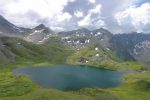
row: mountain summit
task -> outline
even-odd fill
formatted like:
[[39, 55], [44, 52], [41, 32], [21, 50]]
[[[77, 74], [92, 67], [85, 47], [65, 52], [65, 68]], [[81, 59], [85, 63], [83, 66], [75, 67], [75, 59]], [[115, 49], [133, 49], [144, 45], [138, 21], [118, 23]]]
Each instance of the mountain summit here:
[[51, 30], [51, 29], [47, 27], [43, 24], [41, 24], [39, 25], [34, 28], [29, 32], [28, 33], [25, 38], [29, 41], [37, 43], [43, 43], [44, 42], [52, 36], [54, 36], [54, 34], [55, 32]]

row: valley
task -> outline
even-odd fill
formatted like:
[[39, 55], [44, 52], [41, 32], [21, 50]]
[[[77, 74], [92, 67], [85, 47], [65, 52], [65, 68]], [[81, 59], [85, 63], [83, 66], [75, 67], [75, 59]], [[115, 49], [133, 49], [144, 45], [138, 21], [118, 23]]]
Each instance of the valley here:
[[[71, 31], [55, 32], [49, 28], [42, 24], [39, 25], [33, 29], [18, 27], [14, 25], [9, 22], [4, 18], [0, 15], [0, 77], [0, 100], [57, 100], [149, 100], [150, 96], [150, 70], [149, 72], [150, 56], [149, 52], [150, 50], [149, 46], [150, 42], [150, 34], [139, 33], [121, 34], [113, 34], [107, 30], [103, 28], [98, 29], [94, 30], [90, 30], [83, 28]], [[100, 88], [82, 88], [75, 91], [62, 91], [58, 89], [44, 88], [39, 85], [35, 83], [27, 76], [18, 76], [13, 73], [14, 68], [33, 67], [42, 67], [46, 66], [50, 67], [58, 64], [81, 65], [88, 66], [110, 70], [114, 70], [126, 72], [128, 73], [124, 75], [124, 79], [123, 83], [118, 86], [104, 89]]]

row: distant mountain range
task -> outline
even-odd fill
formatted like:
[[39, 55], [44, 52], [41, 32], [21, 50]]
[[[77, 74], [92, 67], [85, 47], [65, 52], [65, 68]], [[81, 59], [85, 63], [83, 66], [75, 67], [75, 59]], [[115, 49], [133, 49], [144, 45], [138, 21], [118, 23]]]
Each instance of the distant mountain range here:
[[54, 32], [50, 29], [44, 25], [42, 24], [41, 24], [36, 27], [32, 29], [28, 28], [19, 27], [11, 23], [4, 18], [5, 17], [0, 16], [0, 33], [1, 35], [16, 36], [20, 36], [25, 37], [23, 38], [29, 41], [37, 43], [41, 43], [48, 39], [50, 36], [54, 34]]
[[[76, 56], [75, 60], [81, 63], [87, 63], [91, 61], [88, 59], [99, 59], [98, 62], [100, 62], [106, 60], [111, 61], [109, 60], [124, 61], [133, 61], [135, 60], [147, 63], [150, 63], [150, 34], [139, 33], [133, 32], [134, 33], [118, 34], [113, 34], [107, 30], [102, 28], [94, 30], [89, 30], [85, 28], [69, 31], [59, 32], [57, 33], [52, 30], [44, 25], [42, 24], [41, 24], [34, 28], [30, 29], [28, 28], [18, 27], [6, 20], [4, 17], [0, 16], [0, 36], [1, 34], [0, 43], [0, 54], [4, 56], [5, 49], [4, 49], [6, 44], [2, 44], [9, 40], [11, 41], [11, 36], [15, 37], [13, 36], [19, 37], [26, 41], [33, 42], [35, 45], [38, 44], [43, 44], [41, 45], [48, 44], [55, 44], [58, 42], [53, 43], [51, 43], [55, 41], [50, 41], [54, 39], [55, 39], [59, 41], [59, 45], [60, 47], [61, 42], [64, 46], [73, 48], [76, 52], [82, 52], [79, 56]], [[88, 53], [85, 53], [88, 55], [82, 55], [84, 47], [85, 48], [89, 48], [87, 50]], [[12, 50], [13, 47], [10, 45], [6, 45], [10, 48], [6, 50]], [[4, 36], [9, 36], [8, 40], [1, 38]], [[15, 55], [12, 52], [11, 55]], [[1, 60], [3, 56], [0, 56]], [[6, 55], [4, 59], [7, 59]], [[12, 40], [14, 41], [14, 37]], [[21, 42], [16, 42], [19, 43]], [[27, 42], [25, 43], [28, 44]]]

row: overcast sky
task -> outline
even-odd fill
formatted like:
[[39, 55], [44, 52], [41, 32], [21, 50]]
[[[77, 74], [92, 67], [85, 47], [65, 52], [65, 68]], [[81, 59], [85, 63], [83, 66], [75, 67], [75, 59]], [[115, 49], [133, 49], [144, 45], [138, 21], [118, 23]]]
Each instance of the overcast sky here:
[[0, 14], [10, 21], [16, 25], [26, 27], [34, 27], [42, 23], [54, 30], [69, 30], [76, 29], [81, 27], [85, 27], [91, 29], [101, 28], [101, 27], [105, 28], [109, 30], [113, 33], [121, 33], [137, 31], [138, 32], [146, 32], [144, 33], [150, 32], [150, 0], [0, 0]]

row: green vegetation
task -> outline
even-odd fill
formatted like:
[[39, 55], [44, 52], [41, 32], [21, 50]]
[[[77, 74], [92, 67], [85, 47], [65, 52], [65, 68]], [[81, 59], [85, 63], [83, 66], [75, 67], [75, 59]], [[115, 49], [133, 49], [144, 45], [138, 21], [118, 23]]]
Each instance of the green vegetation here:
[[20, 76], [16, 76], [12, 73], [12, 69], [8, 68], [1, 68], [0, 73], [0, 100], [75, 100], [73, 99], [82, 100], [93, 100], [92, 97], [79, 95], [72, 93], [63, 92], [58, 90], [48, 89], [46, 89], [42, 88], [31, 82], [28, 77]]
[[143, 69], [144, 71], [144, 66], [136, 61], [119, 61], [115, 55], [114, 55], [112, 51], [108, 50], [105, 49], [99, 46], [96, 47], [99, 47], [99, 50], [95, 50], [95, 48], [96, 46], [92, 44], [93, 45], [89, 45], [84, 47], [79, 50], [78, 50], [74, 53], [72, 53], [72, 55], [68, 57], [67, 63], [72, 64], [80, 64], [93, 66], [97, 67], [102, 68], [113, 70], [122, 70], [127, 71], [132, 70], [141, 71]]
[[[150, 92], [150, 72], [148, 71], [139, 72], [135, 72], [131, 74], [126, 74], [124, 80], [123, 84], [118, 87], [114, 88], [104, 89], [96, 88], [82, 89], [78, 91], [71, 92], [65, 92], [53, 89], [45, 89], [39, 86], [32, 82], [31, 81], [28, 77], [22, 76], [15, 76], [12, 71], [12, 67], [2, 67], [0, 71], [0, 100], [103, 100], [106, 98], [110, 98], [107, 100], [114, 100], [114, 98], [117, 98], [117, 100], [149, 100], [150, 96], [149, 94]], [[44, 65], [46, 65], [50, 64], [46, 62], [44, 63], [34, 64], [38, 66]], [[26, 66], [24, 65], [15, 65], [18, 66]]]
[[146, 72], [137, 73], [129, 74], [125, 75], [125, 79], [122, 85], [118, 86], [120, 87], [105, 89], [101, 89], [97, 88], [93, 89], [81, 89], [81, 90], [76, 92], [77, 94], [91, 96], [96, 98], [100, 98], [95, 100], [104, 100], [104, 98], [108, 98], [105, 100], [149, 100], [150, 98], [150, 79], [149, 75], [150, 77], [150, 72], [148, 71]]
[[118, 98], [120, 98], [122, 100], [149, 100], [150, 98], [150, 79], [149, 75], [150, 77], [150, 73], [148, 70], [147, 72], [135, 73], [126, 75], [125, 78], [125, 82], [120, 86], [116, 88], [112, 89], [110, 89], [110, 92], [114, 93], [113, 94], [118, 96]]
[[0, 87], [0, 97], [5, 97], [18, 96], [23, 95], [30, 92], [31, 91], [35, 88], [36, 88], [36, 85], [32, 85], [34, 84], [30, 81], [25, 79], [27, 78], [20, 76], [16, 76], [12, 73], [10, 69], [9, 69], [4, 68], [0, 70], [0, 84], [1, 82]]
[[[0, 44], [4, 44], [4, 47], [0, 47], [0, 100], [149, 100], [150, 98], [150, 71], [146, 71], [142, 65], [135, 61], [130, 61], [126, 62], [120, 61], [114, 56], [113, 52], [101, 48], [97, 51], [95, 51], [95, 46], [93, 45], [82, 48], [78, 51], [74, 53], [72, 49], [66, 46], [62, 45], [59, 39], [53, 39], [49, 40], [46, 44], [42, 45], [38, 45], [21, 40], [23, 39], [18, 38], [0, 37]], [[33, 66], [40, 66], [58, 64], [62, 63], [77, 64], [85, 64], [98, 67], [103, 68], [114, 70], [123, 70], [127, 71], [131, 70], [134, 73], [126, 73], [123, 84], [115, 88], [104, 89], [96, 88], [83, 89], [76, 91], [65, 92], [53, 89], [46, 89], [39, 86], [31, 81], [28, 77], [22, 76], [18, 76], [14, 75], [12, 71], [14, 67]], [[99, 56], [94, 56], [99, 53]]]
[[0, 43], [2, 46], [0, 45], [0, 64], [1, 66], [6, 65], [4, 66], [11, 64], [27, 64], [31, 65], [35, 63], [46, 62], [55, 63], [64, 63], [66, 59], [67, 56], [71, 54], [72, 50], [71, 49], [66, 47], [62, 45], [61, 47], [56, 45], [57, 42], [53, 42], [56, 44], [48, 44], [40, 45], [34, 44], [30, 42], [27, 42], [19, 38], [5, 37], [0, 37]]

